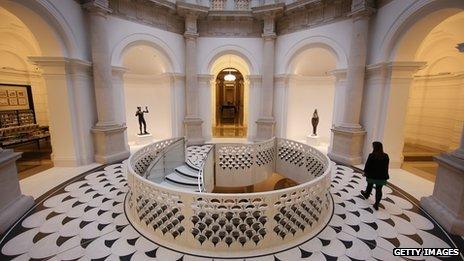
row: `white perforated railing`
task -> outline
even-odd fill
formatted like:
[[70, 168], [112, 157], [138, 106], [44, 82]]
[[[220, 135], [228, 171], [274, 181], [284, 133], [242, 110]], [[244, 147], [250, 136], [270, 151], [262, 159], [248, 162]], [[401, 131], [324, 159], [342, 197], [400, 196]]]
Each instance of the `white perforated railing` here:
[[[126, 212], [129, 219], [136, 229], [159, 244], [192, 253], [202, 254], [214, 252], [214, 256], [225, 257], [252, 255], [270, 249], [274, 250], [305, 240], [314, 235], [328, 222], [332, 212], [332, 202], [329, 194], [331, 165], [327, 157], [315, 149], [304, 144], [284, 139], [274, 139], [263, 143], [249, 144], [255, 152], [255, 156], [270, 149], [269, 144], [273, 144], [272, 163], [280, 174], [302, 181], [300, 185], [279, 190], [255, 193], [227, 194], [182, 191], [162, 186], [143, 178], [145, 162], [150, 160], [144, 154], [150, 157], [166, 147], [166, 141], [152, 144], [137, 152], [128, 159], [128, 184], [130, 189], [126, 201]], [[228, 144], [216, 144], [214, 149], [209, 151], [202, 167], [203, 181], [211, 178], [211, 173], [217, 174], [217, 163], [221, 157], [220, 148], [233, 147]], [[255, 158], [252, 160], [255, 164], [262, 159]], [[216, 164], [216, 173], [214, 173], [214, 160]], [[203, 187], [211, 186], [202, 184]], [[238, 174], [242, 171], [237, 169]]]

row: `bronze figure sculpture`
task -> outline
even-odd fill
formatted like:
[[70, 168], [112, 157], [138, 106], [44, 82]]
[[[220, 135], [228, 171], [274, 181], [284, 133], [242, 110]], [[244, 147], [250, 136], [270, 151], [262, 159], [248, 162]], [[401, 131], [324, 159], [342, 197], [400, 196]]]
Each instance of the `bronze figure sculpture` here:
[[316, 108], [313, 114], [313, 116], [311, 120], [312, 125], [313, 129], [312, 137], [313, 136], [317, 136], [317, 126], [319, 122], [319, 118], [318, 115], [317, 110]]
[[[149, 134], [146, 129], [146, 122], [144, 118], [144, 113], [149, 113], [147, 106], [145, 106], [145, 110], [143, 111], [142, 111], [140, 106], [138, 106], [137, 109], [135, 116], [137, 116], [138, 117], [140, 133], [139, 135], [148, 134]], [[143, 129], [144, 131], [142, 133], [142, 126], [143, 124]]]

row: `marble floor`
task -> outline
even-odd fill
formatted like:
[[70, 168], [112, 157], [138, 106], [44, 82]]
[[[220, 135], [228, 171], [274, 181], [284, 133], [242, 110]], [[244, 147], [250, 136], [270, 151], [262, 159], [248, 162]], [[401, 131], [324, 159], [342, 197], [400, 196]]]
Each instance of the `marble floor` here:
[[[38, 198], [33, 209], [8, 232], [0, 241], [0, 260], [186, 260], [218, 260], [211, 256], [195, 256], [166, 248], [153, 242], [139, 234], [128, 221], [124, 213], [124, 200], [128, 190], [123, 163], [106, 166], [101, 166], [70, 179]], [[425, 213], [421, 210], [416, 201], [397, 188], [388, 186], [384, 190], [383, 198], [379, 212], [372, 209], [373, 199], [365, 200], [358, 192], [366, 186], [362, 174], [349, 167], [336, 165], [337, 170], [332, 177], [331, 192], [334, 203], [334, 211], [330, 221], [320, 233], [310, 240], [281, 252], [251, 257], [238, 258], [237, 260], [290, 260], [401, 260], [391, 254], [394, 247], [455, 247], [463, 245], [462, 239], [450, 236]], [[439, 260], [433, 257], [410, 257], [405, 260]], [[447, 260], [463, 260], [462, 256]]]

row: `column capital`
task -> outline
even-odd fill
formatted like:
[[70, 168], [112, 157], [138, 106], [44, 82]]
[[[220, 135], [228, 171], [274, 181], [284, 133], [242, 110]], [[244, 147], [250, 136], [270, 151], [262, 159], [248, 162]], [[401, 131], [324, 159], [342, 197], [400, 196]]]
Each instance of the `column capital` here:
[[112, 66], [112, 70], [113, 74], [117, 74], [122, 75], [126, 73], [128, 71], [127, 68], [120, 66]]
[[351, 9], [351, 13], [349, 14], [354, 20], [361, 19], [368, 19], [371, 15], [375, 13], [375, 4], [373, 0], [353, 0], [352, 2]]
[[63, 75], [69, 72], [73, 74], [83, 73], [90, 74], [90, 70], [92, 66], [92, 62], [82, 60], [64, 57], [56, 57], [36, 56], [28, 57], [29, 61], [41, 68], [43, 72], [43, 75]]
[[208, 82], [208, 83], [214, 80], [214, 75], [208, 74], [198, 74], [197, 77], [199, 82]]
[[328, 71], [328, 75], [334, 76], [335, 77], [337, 81], [342, 80], [346, 80], [347, 76], [347, 69], [333, 69], [335, 70]]
[[260, 75], [247, 75], [246, 77], [245, 75], [245, 79], [249, 81], [251, 83], [260, 83], [262, 80], [262, 76]]
[[388, 72], [393, 78], [412, 78], [413, 74], [414, 74], [419, 70], [425, 67], [427, 63], [422, 61], [400, 61], [398, 62], [382, 62], [366, 66], [366, 71], [369, 76], [382, 75], [386, 76]]
[[106, 16], [106, 14], [108, 14], [112, 12], [112, 10], [110, 9], [108, 0], [87, 0], [89, 1], [84, 1], [86, 2], [82, 4], [82, 7], [90, 13], [98, 14], [101, 15]]

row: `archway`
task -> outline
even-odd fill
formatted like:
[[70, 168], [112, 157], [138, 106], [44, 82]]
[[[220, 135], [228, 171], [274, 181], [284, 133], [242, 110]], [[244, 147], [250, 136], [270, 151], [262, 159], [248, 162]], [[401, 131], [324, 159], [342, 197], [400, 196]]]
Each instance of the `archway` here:
[[242, 73], [238, 70], [234, 68], [226, 68], [219, 72], [216, 78], [216, 97], [215, 110], [216, 120], [213, 124], [213, 137], [246, 137], [246, 128], [244, 124], [244, 79]]
[[307, 136], [311, 135], [312, 131], [311, 119], [316, 108], [319, 116], [319, 123], [317, 127], [317, 138], [311, 145], [327, 147], [330, 142], [331, 133], [331, 129], [336, 112], [335, 103], [335, 78], [328, 73], [336, 68], [337, 58], [331, 48], [322, 44], [314, 44], [305, 47], [296, 53], [290, 61], [288, 71], [290, 75], [288, 86], [286, 108], [285, 136], [290, 139], [306, 141]]
[[149, 110], [144, 115], [147, 125], [147, 130], [152, 136], [156, 140], [169, 138], [176, 135], [176, 130], [174, 113], [173, 109], [175, 97], [173, 91], [170, 71], [171, 67], [166, 56], [151, 43], [142, 41], [129, 44], [122, 50], [121, 61], [125, 71], [123, 78], [123, 96], [125, 112], [125, 120], [127, 128], [128, 141], [130, 145], [142, 145], [150, 140], [142, 141], [138, 135], [140, 131], [137, 117], [135, 116], [137, 107], [141, 107], [143, 111]]
[[448, 18], [433, 28], [420, 44], [415, 55], [415, 60], [427, 62], [426, 66], [415, 74], [410, 89], [404, 131], [404, 146], [403, 151], [404, 161], [402, 168], [418, 174], [434, 182], [437, 165], [433, 160], [433, 156], [456, 149], [459, 145], [464, 121], [464, 54], [460, 53], [456, 48], [457, 43], [463, 42], [464, 34], [462, 30], [464, 23], [464, 11]]
[[[200, 103], [200, 112], [202, 119], [206, 119], [204, 125], [206, 130], [205, 137], [223, 137], [227, 138], [234, 137], [247, 137], [250, 141], [254, 128], [254, 124], [249, 125], [249, 122], [255, 122], [258, 115], [258, 106], [249, 106], [251, 99], [258, 100], [258, 95], [251, 94], [250, 81], [250, 65], [247, 59], [243, 58], [241, 54], [234, 52], [229, 52], [225, 51], [225, 53], [221, 53], [215, 56], [209, 64], [210, 80], [204, 84], [200, 82], [200, 97], [204, 97], [204, 101]], [[235, 81], [225, 81], [223, 77], [230, 73], [236, 77]], [[233, 109], [234, 122], [232, 123], [231, 119], [227, 120], [227, 112], [232, 113]], [[228, 95], [233, 93], [234, 99]], [[227, 101], [234, 103], [228, 105]]]
[[[463, 115], [456, 111], [452, 114], [446, 104], [446, 99], [453, 99], [452, 105], [454, 110], [463, 103], [455, 99], [463, 95], [456, 86], [462, 86], [462, 80], [458, 80], [458, 71], [462, 71], [462, 59], [455, 47], [462, 39], [462, 33], [456, 28], [464, 26], [463, 21], [459, 18], [464, 8], [464, 1], [434, 1], [420, 6], [414, 5], [406, 12], [410, 15], [404, 19], [398, 19], [397, 23], [391, 27], [397, 31], [389, 32], [383, 48], [389, 47], [388, 53], [384, 48], [385, 59], [391, 59], [385, 65], [387, 73], [384, 89], [384, 94], [380, 99], [380, 111], [376, 116], [379, 120], [371, 131], [372, 135], [365, 144], [365, 156], [370, 150], [370, 143], [373, 139], [382, 140], [390, 157], [391, 167], [400, 167], [403, 162], [403, 151], [405, 143], [428, 143], [427, 147], [434, 146], [439, 143], [448, 144], [448, 140], [458, 139], [462, 130], [462, 119], [449, 121], [449, 115]], [[452, 149], [452, 145], [446, 145], [447, 149], [442, 146], [441, 150]], [[460, 84], [452, 83], [451, 79], [457, 80]], [[455, 91], [448, 91], [453, 85]], [[434, 173], [433, 167], [427, 172]], [[448, 136], [444, 139], [437, 136]], [[430, 119], [430, 113], [435, 114]], [[438, 153], [439, 149], [432, 153]]]
[[[13, 97], [2, 97], [3, 113], [10, 115], [18, 114], [17, 121], [9, 123], [8, 116], [3, 117], [2, 124], [11, 125], [2, 127], [2, 147], [17, 147], [32, 145], [32, 153], [37, 153], [39, 158], [33, 159], [26, 174], [31, 175], [53, 165], [47, 161], [51, 158], [54, 166], [76, 166], [94, 163], [92, 138], [89, 130], [95, 122], [95, 107], [91, 85], [91, 76], [87, 78], [90, 64], [84, 61], [66, 57], [71, 54], [82, 57], [84, 51], [75, 49], [74, 39], [68, 38], [70, 29], [60, 23], [56, 17], [43, 8], [43, 1], [26, 1], [19, 3], [12, 1], [3, 1], [0, 5], [0, 17], [2, 42], [0, 46], [0, 82], [4, 87], [2, 92], [6, 91], [10, 95], [9, 87]], [[76, 81], [70, 70], [81, 75], [80, 81]], [[21, 128], [20, 139], [17, 139], [17, 128]], [[29, 154], [24, 154], [23, 158], [29, 158]], [[50, 140], [51, 146], [47, 145], [47, 139]], [[39, 145], [35, 149], [33, 143]], [[42, 153], [44, 148], [49, 150]]]

